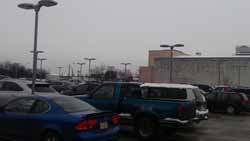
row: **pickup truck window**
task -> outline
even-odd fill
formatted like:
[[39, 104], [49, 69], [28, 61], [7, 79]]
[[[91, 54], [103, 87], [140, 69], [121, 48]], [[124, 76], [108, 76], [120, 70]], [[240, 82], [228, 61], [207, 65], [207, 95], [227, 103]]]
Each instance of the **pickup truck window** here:
[[92, 96], [92, 98], [97, 99], [112, 99], [114, 95], [114, 92], [115, 86], [111, 84], [106, 84], [108, 85], [104, 85], [99, 88]]
[[186, 89], [172, 88], [155, 88], [151, 87], [153, 88], [143, 88], [142, 92], [142, 96], [143, 98], [154, 99], [187, 99], [187, 96]]
[[121, 95], [128, 98], [135, 98], [133, 99], [141, 98], [141, 91], [140, 86], [132, 84], [127, 84], [129, 85], [122, 85], [121, 90]]

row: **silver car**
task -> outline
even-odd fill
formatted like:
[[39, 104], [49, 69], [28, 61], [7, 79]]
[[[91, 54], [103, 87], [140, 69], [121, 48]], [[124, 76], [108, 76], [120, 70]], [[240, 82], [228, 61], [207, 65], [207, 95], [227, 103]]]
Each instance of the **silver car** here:
[[[32, 94], [32, 88], [31, 90], [32, 84], [32, 82], [27, 80], [15, 79], [3, 79], [1, 80], [0, 81], [0, 106], [4, 105], [10, 101], [11, 100], [21, 96], [27, 96]], [[60, 94], [57, 92], [52, 88], [51, 88], [49, 84], [42, 82], [36, 82], [35, 89], [35, 95], [41, 95], [56, 94]]]

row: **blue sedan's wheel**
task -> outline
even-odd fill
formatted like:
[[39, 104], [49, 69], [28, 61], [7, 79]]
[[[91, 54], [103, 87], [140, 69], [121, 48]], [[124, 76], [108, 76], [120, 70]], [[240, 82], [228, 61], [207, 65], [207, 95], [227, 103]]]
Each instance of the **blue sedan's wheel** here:
[[48, 133], [44, 136], [43, 141], [62, 141], [60, 137], [57, 133], [51, 132]]

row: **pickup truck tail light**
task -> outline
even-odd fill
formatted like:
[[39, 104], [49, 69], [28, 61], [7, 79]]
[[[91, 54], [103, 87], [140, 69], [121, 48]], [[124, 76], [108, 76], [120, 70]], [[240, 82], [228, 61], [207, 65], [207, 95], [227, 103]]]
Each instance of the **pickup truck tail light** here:
[[112, 120], [113, 124], [117, 125], [119, 122], [119, 116], [118, 115], [114, 115], [112, 118]]
[[84, 131], [92, 129], [96, 127], [97, 125], [97, 120], [96, 119], [92, 119], [90, 120], [82, 121], [77, 124], [76, 123], [75, 130], [80, 131]]
[[180, 103], [177, 108], [177, 111], [180, 116], [183, 112], [183, 107]]

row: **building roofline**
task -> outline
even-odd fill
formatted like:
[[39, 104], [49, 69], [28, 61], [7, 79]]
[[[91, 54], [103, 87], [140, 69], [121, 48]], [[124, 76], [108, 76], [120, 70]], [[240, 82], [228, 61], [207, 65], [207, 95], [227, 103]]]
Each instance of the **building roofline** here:
[[[214, 59], [220, 58], [223, 59], [238, 58], [249, 58], [250, 60], [250, 56], [176, 56], [172, 57], [175, 58], [179, 59], [177, 58], [184, 59], [197, 59], [201, 58]], [[160, 58], [170, 58], [168, 57], [157, 57], [157, 59]]]
[[[172, 51], [169, 49], [164, 49], [162, 50], [149, 50], [149, 52], [154, 52], [167, 51]], [[174, 49], [173, 51], [177, 52], [188, 55], [189, 54], [184, 53], [183, 51], [177, 50]]]
[[194, 89], [195, 88], [199, 88], [196, 86], [185, 84], [180, 84], [166, 83], [145, 83], [140, 86], [142, 87], [151, 87], [166, 88], [179, 88], [183, 89], [188, 88]]

